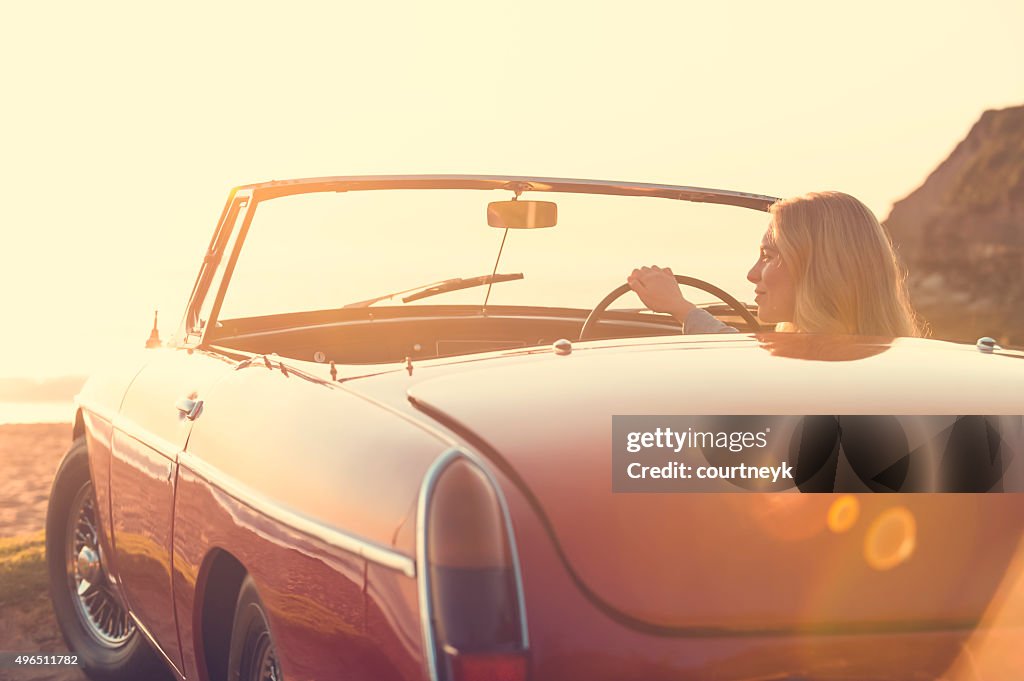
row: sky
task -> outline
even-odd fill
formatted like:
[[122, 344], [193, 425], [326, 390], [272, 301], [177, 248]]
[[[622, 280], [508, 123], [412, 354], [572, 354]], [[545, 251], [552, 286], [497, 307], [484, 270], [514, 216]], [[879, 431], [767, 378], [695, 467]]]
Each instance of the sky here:
[[834, 188], [859, 196], [882, 218], [947, 156], [984, 110], [1024, 103], [1024, 4], [1018, 1], [813, 3], [590, 2], [445, 3], [173, 3], [19, 3], [5, 9], [0, 28], [3, 104], [0, 116], [0, 231], [0, 316], [3, 326], [0, 376], [42, 377], [87, 372], [142, 344], [158, 308], [164, 337], [176, 329], [206, 244], [231, 186], [273, 179], [347, 174], [468, 173], [594, 178], [715, 187], [781, 196]]

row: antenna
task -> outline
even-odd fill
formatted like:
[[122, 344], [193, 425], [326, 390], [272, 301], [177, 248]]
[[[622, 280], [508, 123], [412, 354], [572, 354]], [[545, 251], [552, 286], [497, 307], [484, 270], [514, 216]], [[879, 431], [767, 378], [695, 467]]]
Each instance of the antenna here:
[[145, 346], [147, 349], [152, 348], [161, 347], [163, 343], [159, 336], [158, 325], [158, 310], [154, 310], [154, 318], [153, 327], [147, 340]]

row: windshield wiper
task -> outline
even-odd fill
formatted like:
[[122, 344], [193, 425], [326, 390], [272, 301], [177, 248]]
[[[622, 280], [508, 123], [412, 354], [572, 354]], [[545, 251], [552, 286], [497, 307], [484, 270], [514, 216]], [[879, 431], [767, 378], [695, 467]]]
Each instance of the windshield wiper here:
[[490, 284], [523, 279], [524, 273], [484, 275], [468, 278], [454, 278], [398, 291], [374, 298], [345, 305], [342, 308], [364, 308], [382, 300], [389, 299], [401, 294], [416, 291], [410, 295], [402, 298], [403, 304], [416, 300], [448, 292]]

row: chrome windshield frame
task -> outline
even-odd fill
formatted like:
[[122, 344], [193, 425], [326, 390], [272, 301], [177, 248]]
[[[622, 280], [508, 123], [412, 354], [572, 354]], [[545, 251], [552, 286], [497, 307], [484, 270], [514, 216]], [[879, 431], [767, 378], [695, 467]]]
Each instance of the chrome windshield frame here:
[[[766, 212], [778, 199], [771, 196], [701, 187], [579, 179], [521, 176], [441, 175], [387, 175], [322, 177], [264, 182], [235, 187], [229, 196], [228, 205], [240, 196], [249, 198], [242, 223], [235, 228], [237, 234], [230, 252], [219, 254], [215, 266], [226, 268], [217, 288], [204, 285], [202, 268], [191, 298], [177, 344], [184, 347], [203, 347], [206, 343], [208, 334], [216, 325], [222, 303], [238, 256], [244, 246], [249, 226], [258, 203], [272, 199], [303, 194], [337, 192], [422, 189], [503, 190], [517, 193], [538, 192], [608, 195], [659, 198], [688, 202], [728, 205]], [[187, 323], [209, 294], [216, 297], [210, 315], [199, 338], [188, 334]], [[220, 217], [223, 224], [228, 209]], [[222, 255], [228, 255], [227, 262], [223, 261]]]
[[779, 199], [772, 196], [701, 187], [597, 180], [520, 176], [458, 175], [382, 175], [378, 176], [344, 176], [311, 178], [268, 182], [241, 186], [238, 190], [251, 190], [256, 201], [306, 193], [414, 189], [463, 189], [547, 192], [614, 195], [664, 198], [683, 201], [730, 205], [765, 211]]

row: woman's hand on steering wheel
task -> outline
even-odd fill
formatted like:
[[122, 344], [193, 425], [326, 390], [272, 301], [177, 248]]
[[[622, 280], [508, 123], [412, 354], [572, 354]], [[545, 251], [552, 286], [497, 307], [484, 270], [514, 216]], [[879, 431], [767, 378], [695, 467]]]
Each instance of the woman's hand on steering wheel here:
[[646, 307], [655, 312], [666, 313], [671, 315], [682, 324], [695, 306], [684, 297], [673, 273], [670, 268], [660, 268], [656, 266], [645, 267], [634, 269], [627, 279], [627, 283], [637, 294]]
[[[751, 311], [727, 292], [703, 280], [683, 275], [674, 275], [669, 268], [645, 267], [633, 272], [628, 279], [628, 283], [618, 286], [601, 300], [592, 310], [585, 321], [580, 333], [580, 340], [592, 340], [601, 317], [612, 303], [632, 289], [636, 291], [644, 302], [654, 311], [671, 313], [680, 323], [685, 323], [685, 318], [695, 307], [683, 297], [676, 284], [681, 284], [697, 288], [715, 296], [725, 303], [742, 318], [753, 332], [760, 332], [761, 328], [757, 319]], [[673, 280], [672, 286], [666, 283]]]

